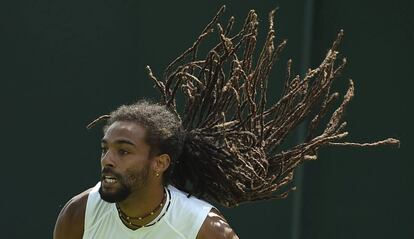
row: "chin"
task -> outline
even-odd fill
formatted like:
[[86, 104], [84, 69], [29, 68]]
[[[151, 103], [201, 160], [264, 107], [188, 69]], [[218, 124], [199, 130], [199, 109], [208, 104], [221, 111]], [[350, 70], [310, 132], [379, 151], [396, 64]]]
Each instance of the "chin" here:
[[120, 202], [124, 200], [129, 196], [130, 192], [131, 191], [127, 188], [126, 187], [116, 188], [111, 187], [110, 189], [101, 185], [99, 192], [101, 199], [107, 202], [111, 203]]

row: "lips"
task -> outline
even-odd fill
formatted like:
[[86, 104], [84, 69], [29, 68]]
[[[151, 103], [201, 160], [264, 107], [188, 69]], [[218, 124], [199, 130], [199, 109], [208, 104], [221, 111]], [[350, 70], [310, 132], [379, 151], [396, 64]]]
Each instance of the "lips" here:
[[110, 186], [115, 184], [118, 182], [118, 178], [120, 178], [120, 174], [119, 176], [113, 169], [109, 168], [104, 168], [102, 171], [101, 176], [102, 184], [103, 182], [104, 186]]
[[119, 176], [112, 168], [106, 167], [104, 169], [103, 167], [101, 174], [101, 178], [102, 182], [108, 186], [112, 185], [118, 182], [118, 178], [120, 178], [120, 174]]
[[104, 175], [103, 177], [102, 175], [102, 179], [104, 183], [109, 184], [115, 184], [117, 182], [117, 178], [114, 176], [108, 175]]

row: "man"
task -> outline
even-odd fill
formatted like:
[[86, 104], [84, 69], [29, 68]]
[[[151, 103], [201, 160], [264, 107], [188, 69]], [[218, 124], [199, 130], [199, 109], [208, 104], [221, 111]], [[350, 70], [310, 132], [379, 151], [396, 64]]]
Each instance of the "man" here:
[[[318, 150], [325, 146], [356, 146], [363, 147], [400, 143], [394, 139], [362, 144], [342, 141], [348, 134], [345, 130], [346, 124], [343, 120], [344, 111], [353, 96], [354, 86], [352, 81], [339, 107], [325, 120], [331, 106], [340, 94], [331, 91], [331, 86], [345, 65], [345, 58], [340, 65], [336, 64], [338, 53], [337, 49], [343, 33], [340, 33], [320, 66], [307, 72], [302, 78], [291, 74], [291, 61], [288, 62], [286, 81], [280, 100], [271, 105], [267, 104], [267, 85], [272, 66], [286, 42], [274, 46], [273, 10], [270, 15], [268, 34], [262, 50], [255, 63], [254, 50], [256, 45], [258, 20], [255, 11], [250, 11], [240, 32], [230, 35], [235, 19], [231, 17], [224, 30], [217, 22], [224, 10], [224, 6], [203, 31], [194, 44], [166, 68], [163, 80], [158, 80], [147, 66], [149, 75], [162, 95], [160, 105], [143, 102], [121, 107], [109, 115], [105, 115], [92, 122], [91, 126], [103, 119], [107, 119], [102, 145], [102, 181], [91, 189], [73, 198], [63, 209], [58, 219], [55, 230], [55, 239], [78, 238], [141, 238], [146, 239], [173, 238], [238, 238], [219, 211], [205, 201], [228, 207], [237, 206], [242, 203], [280, 198], [285, 198], [292, 189], [289, 185], [293, 178], [294, 169], [302, 162], [316, 159]], [[281, 147], [284, 140], [306, 118], [309, 126], [308, 136], [299, 144], [289, 148]], [[208, 53], [205, 59], [198, 59], [198, 46], [217, 25], [219, 41]], [[183, 113], [179, 114], [176, 103], [177, 93], [185, 99]], [[325, 121], [329, 123], [321, 125]]]
[[168, 184], [173, 164], [183, 147], [182, 130], [179, 120], [163, 106], [142, 101], [135, 104], [121, 107], [112, 113], [105, 128], [102, 144], [101, 166], [102, 170], [101, 181], [94, 187], [76, 196], [69, 201], [62, 210], [58, 218], [54, 233], [54, 239], [107, 238], [165, 238], [172, 239], [191, 238], [204, 239], [213, 238], [234, 239], [238, 238], [221, 214], [209, 204], [185, 193]]

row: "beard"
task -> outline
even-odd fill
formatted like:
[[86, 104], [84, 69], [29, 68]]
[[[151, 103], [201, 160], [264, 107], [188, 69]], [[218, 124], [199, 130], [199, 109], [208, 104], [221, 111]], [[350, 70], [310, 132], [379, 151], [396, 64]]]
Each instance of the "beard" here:
[[109, 203], [121, 202], [128, 198], [134, 189], [140, 189], [145, 185], [148, 180], [149, 170], [149, 164], [148, 167], [145, 167], [141, 170], [137, 172], [135, 171], [127, 170], [124, 175], [115, 172], [110, 168], [105, 168], [102, 170], [102, 174], [106, 173], [111, 174], [115, 176], [117, 181], [116, 184], [116, 188], [110, 191], [106, 191], [103, 189], [102, 182], [100, 187], [99, 192], [101, 199]]

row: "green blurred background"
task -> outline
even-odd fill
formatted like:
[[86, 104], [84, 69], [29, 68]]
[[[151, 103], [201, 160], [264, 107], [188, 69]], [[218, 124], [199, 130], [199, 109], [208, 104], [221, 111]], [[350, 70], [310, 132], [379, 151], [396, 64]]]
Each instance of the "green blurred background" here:
[[225, 215], [241, 238], [289, 238], [296, 239], [387, 238], [414, 239], [414, 182], [412, 149], [413, 117], [412, 105], [414, 37], [414, 4], [411, 0], [379, 1], [331, 1], [327, 0], [255, 1], [149, 1], [127, 0], [55, 1], [17, 0], [0, 2], [0, 20], [1, 142], [3, 174], [0, 209], [1, 238], [51, 238], [55, 220], [62, 206], [75, 194], [95, 184], [99, 176], [99, 153], [100, 129], [86, 130], [84, 126], [97, 116], [108, 112], [123, 103], [130, 103], [142, 97], [153, 98], [158, 94], [146, 76], [145, 65], [150, 65], [158, 77], [168, 63], [190, 46], [206, 24], [222, 4], [228, 5], [224, 20], [234, 14], [240, 25], [249, 9], [256, 9], [260, 16], [263, 42], [268, 12], [275, 7], [281, 7], [276, 16], [277, 42], [288, 38], [288, 46], [274, 70], [271, 85], [272, 92], [279, 92], [286, 61], [292, 57], [296, 74], [318, 65], [340, 29], [345, 29], [345, 37], [341, 47], [341, 56], [346, 56], [349, 63], [336, 89], [344, 90], [349, 77], [355, 81], [356, 95], [346, 115], [351, 135], [348, 139], [360, 142], [397, 136], [402, 142], [400, 149], [385, 147], [373, 149], [336, 148], [321, 150], [319, 161], [306, 163], [301, 168], [296, 181], [299, 189], [286, 200], [249, 204], [232, 209], [222, 209]]

